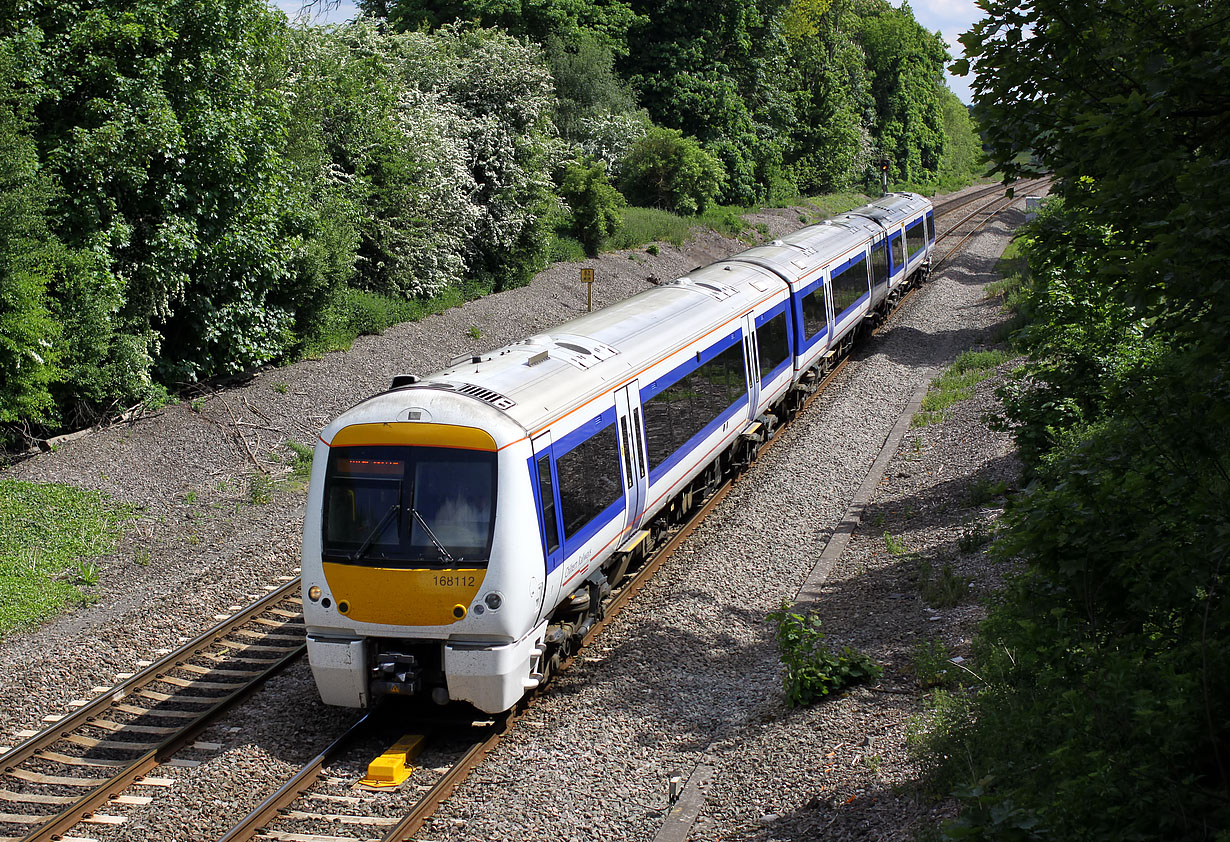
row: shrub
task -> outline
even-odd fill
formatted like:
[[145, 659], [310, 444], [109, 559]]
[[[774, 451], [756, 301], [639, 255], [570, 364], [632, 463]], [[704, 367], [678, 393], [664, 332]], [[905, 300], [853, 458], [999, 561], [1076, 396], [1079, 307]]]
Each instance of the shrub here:
[[853, 685], [877, 680], [883, 669], [868, 656], [847, 646], [836, 654], [825, 645], [819, 616], [814, 611], [803, 615], [792, 611], [789, 603], [783, 603], [782, 609], [769, 613], [768, 621], [774, 625], [782, 662], [786, 669], [784, 687], [788, 704], [794, 707], [810, 704], [825, 696]]
[[585, 259], [586, 255], [585, 248], [579, 240], [570, 236], [557, 233], [552, 236], [549, 251], [549, 258], [551, 262], [579, 262]]
[[609, 183], [603, 163], [595, 161], [577, 161], [568, 164], [560, 191], [571, 212], [571, 223], [588, 255], [596, 256], [602, 244], [622, 223], [622, 209], [626, 204], [624, 197]]
[[704, 211], [717, 195], [725, 179], [725, 172], [718, 159], [706, 151], [696, 139], [684, 136], [679, 130], [657, 127], [648, 131], [631, 149], [623, 164], [621, 188], [633, 203], [662, 208], [684, 214], [693, 215]]

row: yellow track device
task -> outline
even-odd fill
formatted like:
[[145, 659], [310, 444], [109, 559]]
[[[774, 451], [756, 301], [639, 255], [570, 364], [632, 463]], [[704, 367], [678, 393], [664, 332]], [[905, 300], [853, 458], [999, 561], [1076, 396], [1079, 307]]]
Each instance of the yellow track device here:
[[366, 777], [358, 782], [360, 786], [372, 789], [385, 789], [398, 787], [409, 778], [413, 770], [411, 763], [423, 749], [426, 739], [425, 735], [405, 735], [381, 755], [370, 763]]

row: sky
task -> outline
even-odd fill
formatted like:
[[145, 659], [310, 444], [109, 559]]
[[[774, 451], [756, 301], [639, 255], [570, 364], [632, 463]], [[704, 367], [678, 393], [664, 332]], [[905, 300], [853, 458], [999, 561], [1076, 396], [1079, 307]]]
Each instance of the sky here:
[[[974, 0], [915, 0], [911, 5], [916, 19], [929, 31], [940, 31], [949, 47], [950, 54], [955, 58], [961, 57], [961, 47], [956, 37], [971, 27], [981, 16], [981, 12], [975, 5]], [[352, 18], [358, 13], [353, 0], [340, 0], [338, 7], [332, 11], [314, 16], [312, 23], [340, 23]], [[954, 77], [946, 73], [947, 82], [951, 90], [964, 102], [968, 104], [972, 96], [968, 85], [970, 77]], [[272, 0], [294, 21], [302, 6], [302, 0]]]
[[[911, 5], [916, 20], [929, 31], [940, 31], [949, 48], [950, 55], [955, 59], [963, 56], [961, 44], [957, 40], [957, 36], [971, 28], [982, 16], [982, 11], [976, 7], [974, 0], [915, 0]], [[963, 77], [954, 77], [946, 72], [946, 78], [950, 89], [967, 105], [972, 101], [972, 95], [968, 85], [973, 76]]]

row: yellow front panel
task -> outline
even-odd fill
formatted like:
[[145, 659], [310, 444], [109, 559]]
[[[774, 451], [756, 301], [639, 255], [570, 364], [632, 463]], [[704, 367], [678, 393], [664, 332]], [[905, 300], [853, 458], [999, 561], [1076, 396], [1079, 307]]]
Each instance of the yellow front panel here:
[[333, 447], [375, 445], [407, 445], [459, 448], [486, 451], [497, 451], [496, 442], [490, 434], [478, 428], [464, 426], [415, 422], [382, 422], [350, 425], [340, 429], [329, 444]]
[[[458, 569], [448, 570], [380, 568], [325, 562], [323, 571], [337, 609], [346, 617], [358, 622], [410, 626], [435, 626], [452, 624], [462, 618], [477, 595], [485, 576], [485, 569]], [[459, 618], [454, 610], [460, 605], [463, 615]]]

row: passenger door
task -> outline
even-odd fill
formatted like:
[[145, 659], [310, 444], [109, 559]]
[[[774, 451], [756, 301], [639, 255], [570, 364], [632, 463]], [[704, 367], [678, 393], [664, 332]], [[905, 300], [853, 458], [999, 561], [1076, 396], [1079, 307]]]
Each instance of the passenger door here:
[[616, 391], [616, 407], [621, 455], [621, 468], [624, 478], [626, 526], [630, 531], [638, 528], [648, 502], [648, 476], [640, 394], [638, 381], [634, 381]]
[[749, 421], [754, 421], [759, 414], [758, 409], [761, 385], [760, 380], [758, 339], [755, 327], [755, 316], [750, 313], [743, 316], [742, 323], [745, 364], [745, 373], [748, 385], [749, 408], [748, 417]]

